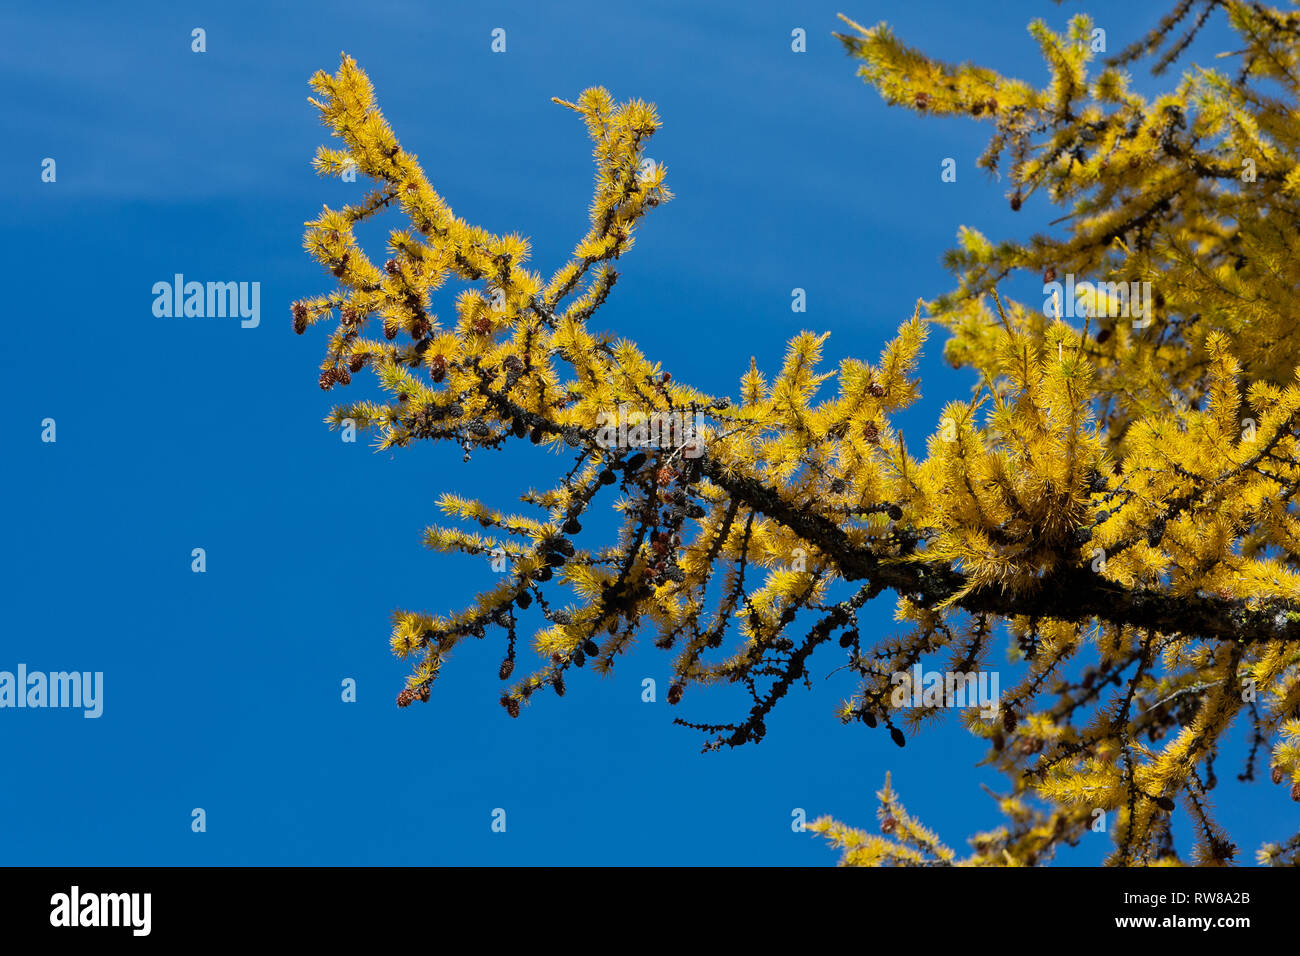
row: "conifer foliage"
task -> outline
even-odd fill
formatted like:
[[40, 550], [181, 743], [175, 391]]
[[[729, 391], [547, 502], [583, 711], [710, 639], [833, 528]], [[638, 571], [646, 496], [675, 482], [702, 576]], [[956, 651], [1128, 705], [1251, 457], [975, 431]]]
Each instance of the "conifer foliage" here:
[[[564, 463], [548, 486], [520, 488], [518, 515], [450, 492], [439, 503], [450, 522], [424, 532], [430, 549], [501, 559], [507, 572], [459, 612], [395, 611], [390, 644], [414, 666], [397, 704], [423, 702], [455, 646], [467, 639], [501, 641], [501, 706], [514, 718], [544, 690], [562, 695], [578, 669], [607, 673], [641, 635], [671, 655], [670, 705], [717, 684], [740, 684], [751, 706], [725, 723], [677, 722], [704, 732], [706, 750], [761, 741], [780, 698], [814, 672], [849, 667], [861, 681], [838, 715], [906, 743], [942, 706], [893, 700], [892, 676], [923, 664], [954, 673], [990, 668], [1010, 648], [1019, 683], [1004, 689], [996, 716], [969, 709], [963, 719], [1008, 783], [995, 797], [1006, 823], [974, 837], [961, 859], [906, 811], [886, 779], [875, 833], [823, 819], [812, 825], [853, 865], [1039, 865], [1107, 820], [1114, 865], [1239, 863], [1240, 850], [1215, 819], [1216, 762], [1232, 731], [1246, 741], [1238, 774], [1279, 785], [1260, 799], [1300, 799], [1300, 380], [1300, 237], [1300, 15], [1229, 0], [1182, 0], [1156, 30], [1108, 61], [1097, 62], [1089, 18], [1076, 15], [1062, 34], [1031, 24], [1052, 77], [1043, 90], [973, 65], [946, 65], [902, 44], [884, 24], [839, 35], [866, 80], [892, 105], [990, 124], [992, 136], [980, 164], [1008, 180], [1013, 210], [1039, 193], [1067, 210], [1060, 233], [997, 243], [968, 228], [948, 258], [958, 288], [918, 307], [876, 359], [822, 367], [823, 335], [803, 331], [790, 342], [783, 366], [766, 374], [751, 361], [734, 400], [682, 384], [635, 344], [591, 328], [645, 215], [670, 198], [665, 167], [644, 157], [660, 121], [653, 106], [590, 88], [564, 106], [582, 118], [594, 146], [595, 179], [587, 232], [554, 276], [528, 270], [529, 241], [490, 233], [458, 219], [384, 120], [368, 78], [352, 59], [311, 79], [320, 115], [342, 148], [319, 148], [314, 165], [325, 176], [356, 169], [376, 183], [370, 195], [307, 223], [305, 247], [336, 279], [336, 290], [293, 304], [294, 330], [329, 329], [320, 388], [344, 388], [366, 367], [385, 398], [344, 401], [326, 421], [371, 430], [381, 450], [427, 439], [454, 442], [466, 455], [527, 441]], [[895, 417], [918, 398], [917, 359], [935, 329], [947, 331], [946, 357], [973, 372], [974, 394], [948, 404], [927, 443], [906, 442]], [[1147, 59], [1163, 74], [1217, 9], [1239, 36], [1232, 75], [1193, 67], [1172, 92], [1150, 101], [1132, 91], [1128, 68]], [[1018, 273], [1086, 283], [1043, 304], [1007, 301], [998, 289]], [[654, 444], [610, 439], [609, 421], [623, 406], [665, 421]], [[355, 227], [390, 208], [402, 213], [380, 265], [361, 250]], [[886, 591], [896, 603], [896, 633], [865, 634], [858, 613]], [[1281, 834], [1256, 855], [1274, 866], [1300, 863], [1300, 834]], [[620, 531], [604, 541], [582, 530], [595, 509], [615, 512]], [[434, 296], [449, 281], [467, 284], [446, 321], [434, 313]], [[1190, 822], [1191, 855], [1175, 846], [1174, 815], [1181, 804]], [[525, 621], [537, 663], [515, 671]]]

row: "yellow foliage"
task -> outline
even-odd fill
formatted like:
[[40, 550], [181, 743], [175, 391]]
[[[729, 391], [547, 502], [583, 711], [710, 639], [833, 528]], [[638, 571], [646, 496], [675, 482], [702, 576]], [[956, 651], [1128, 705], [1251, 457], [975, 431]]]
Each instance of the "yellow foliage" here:
[[[817, 650], [860, 677], [859, 691], [837, 708], [841, 720], [885, 728], [900, 746], [946, 705], [897, 693], [899, 677], [938, 659], [948, 674], [989, 673], [998, 639], [1006, 639], [1019, 682], [1000, 691], [995, 712], [968, 705], [964, 721], [1010, 784], [995, 800], [1007, 824], [973, 837], [963, 860], [905, 811], [885, 778], [878, 836], [824, 818], [811, 825], [854, 865], [1037, 865], [1099, 825], [1112, 834], [1114, 865], [1179, 863], [1170, 816], [1180, 800], [1193, 824], [1191, 863], [1225, 865], [1239, 852], [1213, 819], [1213, 759], [1234, 726], [1252, 731], [1247, 777], [1267, 758], [1267, 774], [1300, 799], [1300, 354], [1300, 232], [1300, 109], [1300, 16], [1228, 0], [1222, 6], [1242, 38], [1243, 78], [1192, 69], [1173, 92], [1149, 101], [1132, 91], [1124, 66], [1150, 54], [1167, 67], [1176, 17], [1094, 74], [1090, 19], [1076, 15], [1062, 34], [1031, 24], [1051, 74], [1043, 89], [970, 64], [946, 65], [902, 44], [884, 24], [840, 37], [865, 78], [892, 105], [992, 124], [983, 166], [995, 171], [1008, 159], [1013, 209], [1036, 195], [1070, 208], [1065, 236], [997, 243], [965, 228], [947, 259], [958, 288], [916, 308], [873, 364], [855, 357], [824, 369], [825, 334], [799, 332], [778, 370], [740, 369], [738, 400], [685, 386], [637, 345], [591, 329], [645, 215], [670, 198], [666, 168], [643, 154], [660, 121], [653, 106], [593, 88], [559, 104], [580, 115], [592, 142], [595, 176], [587, 229], [551, 276], [528, 270], [529, 240], [491, 233], [457, 218], [383, 118], [368, 78], [352, 59], [311, 79], [322, 120], [342, 145], [318, 150], [313, 166], [324, 176], [356, 169], [375, 183], [363, 200], [308, 221], [304, 247], [338, 281], [335, 291], [294, 303], [295, 330], [332, 323], [319, 384], [328, 391], [368, 366], [387, 400], [344, 403], [326, 421], [372, 431], [379, 450], [428, 439], [452, 442], [464, 455], [525, 438], [566, 464], [552, 484], [519, 492], [529, 517], [448, 492], [438, 506], [457, 526], [426, 529], [428, 547], [500, 561], [498, 583], [450, 616], [395, 611], [391, 648], [417, 661], [398, 704], [421, 700], [460, 640], [505, 631], [502, 704], [513, 717], [544, 686], [563, 694], [575, 668], [606, 674], [643, 633], [674, 654], [668, 703], [709, 684], [739, 684], [752, 698], [750, 712], [729, 723], [682, 723], [707, 733], [706, 750], [761, 741], [772, 709], [797, 681], [811, 685], [810, 659]], [[935, 329], [947, 330], [947, 358], [974, 371], [974, 394], [948, 402], [916, 458], [897, 418], [918, 399], [920, 349]], [[401, 213], [382, 264], [371, 262], [355, 237], [356, 225], [388, 210]], [[884, 590], [894, 593], [901, 634], [865, 639], [857, 613]], [[1015, 270], [1044, 277], [1043, 304], [1004, 301], [997, 286]], [[525, 611], [541, 620], [531, 639], [540, 666], [516, 677], [516, 629]], [[1300, 836], [1260, 849], [1261, 863], [1295, 863]], [[466, 285], [445, 322], [433, 312], [436, 293], [449, 282]], [[618, 524], [602, 544], [592, 522], [603, 506]], [[1256, 94], [1265, 80], [1287, 96]]]

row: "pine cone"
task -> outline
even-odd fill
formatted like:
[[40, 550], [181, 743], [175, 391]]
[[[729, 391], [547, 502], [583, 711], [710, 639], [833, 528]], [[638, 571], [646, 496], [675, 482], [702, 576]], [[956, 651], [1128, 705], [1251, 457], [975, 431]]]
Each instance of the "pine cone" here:
[[410, 688], [406, 688], [397, 695], [396, 702], [398, 707], [408, 707], [416, 698], [416, 692]]

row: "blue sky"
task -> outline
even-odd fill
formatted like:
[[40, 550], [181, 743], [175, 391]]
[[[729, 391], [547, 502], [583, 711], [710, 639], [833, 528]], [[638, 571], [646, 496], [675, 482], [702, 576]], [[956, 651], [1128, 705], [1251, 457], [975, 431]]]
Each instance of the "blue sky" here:
[[[387, 650], [388, 614], [397, 606], [447, 613], [492, 582], [485, 565], [433, 555], [420, 545], [440, 492], [469, 489], [504, 508], [537, 455], [484, 456], [463, 467], [454, 449], [428, 446], [390, 455], [343, 443], [320, 422], [335, 399], [315, 386], [323, 338], [292, 335], [287, 303], [329, 287], [301, 246], [302, 222], [365, 189], [314, 176], [308, 160], [327, 135], [307, 101], [309, 76], [347, 51], [370, 73], [386, 116], [458, 214], [493, 231], [530, 235], [535, 269], [554, 270], [584, 230], [592, 167], [582, 123], [548, 100], [594, 85], [656, 102], [665, 125], [648, 152], [665, 165], [676, 200], [650, 216], [596, 325], [636, 339], [680, 379], [733, 396], [751, 355], [771, 370], [800, 328], [831, 332], [826, 358], [873, 357], [914, 305], [951, 287], [939, 259], [963, 223], [995, 236], [1025, 236], [1055, 214], [1034, 202], [1011, 214], [1001, 184], [974, 169], [987, 126], [931, 121], [885, 107], [831, 37], [839, 10], [865, 24], [887, 19], [905, 40], [952, 60], [969, 58], [1039, 82], [1045, 73], [1024, 25], [1035, 15], [1059, 28], [1077, 8], [1092, 12], [1116, 49], [1157, 20], [1163, 3], [761, 2], [607, 3], [8, 4], [0, 15], [0, 71], [7, 93], [3, 124], [7, 345], [0, 357], [6, 519], [0, 669], [103, 671], [104, 715], [96, 721], [65, 710], [0, 710], [0, 864], [833, 864], [836, 855], [790, 825], [795, 807], [869, 826], [886, 770], [911, 810], [953, 844], [997, 820], [977, 746], [952, 720], [899, 750], [883, 732], [839, 725], [832, 708], [853, 689], [831, 652], [813, 658], [814, 689], [788, 695], [760, 746], [701, 756], [699, 734], [670, 724], [676, 710], [639, 700], [643, 677], [665, 681], [669, 657], [645, 644], [603, 682], [589, 673], [511, 722], [497, 704], [498, 640], [459, 650], [427, 704], [400, 711], [392, 703], [408, 669]], [[191, 280], [261, 282], [261, 326], [244, 330], [235, 319], [156, 319], [151, 287], [179, 272]], [[1294, 827], [1294, 806], [1264, 787], [1234, 800], [1236, 764], [1223, 763], [1219, 812], [1246, 852]], [[936, 337], [922, 368], [924, 399], [903, 423], [918, 448], [948, 398], [966, 393], [968, 378], [943, 366]], [[697, 692], [679, 710], [692, 721], [731, 720], [736, 700]], [[1108, 846], [1100, 836], [1061, 859], [1097, 863]], [[892, 599], [879, 598], [867, 614], [881, 634], [891, 629]], [[957, 158], [958, 183], [940, 183], [939, 161]], [[808, 313], [790, 313], [791, 288], [807, 289]], [[492, 28], [507, 29], [507, 53], [489, 52]], [[790, 52], [792, 28], [808, 31], [808, 53]], [[206, 29], [207, 53], [190, 52], [192, 28]], [[57, 420], [57, 443], [40, 442], [42, 419]], [[206, 549], [207, 573], [190, 572], [194, 547]], [[44, 157], [57, 160], [57, 182], [40, 182]], [[191, 833], [192, 809], [206, 810], [207, 833]], [[342, 679], [356, 679], [357, 702], [340, 701]], [[507, 810], [506, 833], [490, 831], [494, 808]], [[1223, 50], [1218, 25], [1196, 49]]]

